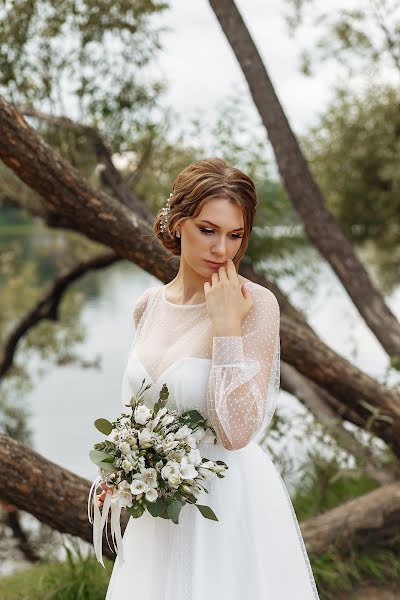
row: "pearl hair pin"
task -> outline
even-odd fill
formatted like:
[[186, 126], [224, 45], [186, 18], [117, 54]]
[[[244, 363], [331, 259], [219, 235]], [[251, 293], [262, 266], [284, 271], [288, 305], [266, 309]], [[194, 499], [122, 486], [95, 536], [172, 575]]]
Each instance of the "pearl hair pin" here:
[[161, 213], [162, 211], [162, 217], [160, 227], [161, 232], [164, 233], [164, 231], [167, 227], [168, 223], [168, 219], [169, 215], [170, 207], [171, 196], [174, 194], [171, 192], [166, 204], [166, 206], [162, 208]]

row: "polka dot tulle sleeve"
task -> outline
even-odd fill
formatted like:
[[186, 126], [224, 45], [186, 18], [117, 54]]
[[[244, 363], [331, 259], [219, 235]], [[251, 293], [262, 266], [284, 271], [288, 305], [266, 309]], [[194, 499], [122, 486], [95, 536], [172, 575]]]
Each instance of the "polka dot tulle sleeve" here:
[[238, 449], [248, 444], [258, 433], [269, 425], [276, 408], [280, 382], [280, 339], [279, 335], [280, 317], [279, 305], [273, 293], [267, 289], [260, 286], [252, 286], [250, 290], [254, 300], [254, 305], [242, 324], [242, 336], [214, 337], [212, 343], [212, 360], [207, 401], [209, 417], [224, 446], [232, 450]]

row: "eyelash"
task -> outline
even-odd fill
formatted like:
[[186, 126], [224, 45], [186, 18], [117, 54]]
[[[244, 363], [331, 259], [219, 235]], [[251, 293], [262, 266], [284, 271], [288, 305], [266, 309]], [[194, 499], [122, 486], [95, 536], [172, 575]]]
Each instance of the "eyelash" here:
[[[200, 228], [200, 231], [205, 234], [209, 236], [210, 232], [213, 233], [215, 232], [211, 229], [205, 228]], [[242, 239], [243, 237], [243, 235], [239, 234], [232, 234], [233, 239]]]

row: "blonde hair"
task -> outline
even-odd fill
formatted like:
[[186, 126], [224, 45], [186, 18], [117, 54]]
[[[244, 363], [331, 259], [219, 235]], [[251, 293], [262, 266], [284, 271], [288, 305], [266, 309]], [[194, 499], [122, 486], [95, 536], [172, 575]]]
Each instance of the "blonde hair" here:
[[252, 230], [257, 202], [255, 185], [252, 179], [240, 170], [229, 165], [223, 159], [212, 157], [195, 162], [187, 166], [175, 179], [172, 186], [172, 196], [170, 196], [170, 208], [168, 216], [168, 222], [162, 233], [161, 226], [164, 217], [162, 209], [157, 213], [153, 227], [153, 231], [162, 244], [172, 255], [180, 256], [181, 252], [180, 238], [176, 238], [175, 234], [178, 224], [184, 219], [197, 217], [206, 202], [214, 198], [227, 199], [241, 207], [244, 221], [244, 229], [242, 243], [233, 261], [237, 270], [241, 259], [247, 249], [249, 237]]

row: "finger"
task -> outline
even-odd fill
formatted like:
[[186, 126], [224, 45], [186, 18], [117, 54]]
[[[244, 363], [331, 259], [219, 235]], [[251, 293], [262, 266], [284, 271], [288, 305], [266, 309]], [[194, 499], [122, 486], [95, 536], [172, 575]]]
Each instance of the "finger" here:
[[213, 272], [212, 275], [211, 280], [212, 278], [212, 286], [215, 286], [219, 281], [219, 277], [218, 272]]
[[221, 282], [226, 282], [229, 280], [227, 271], [226, 266], [226, 262], [225, 264], [218, 268], [218, 275]]
[[239, 281], [238, 276], [238, 272], [237, 274], [236, 268], [232, 260], [228, 259], [226, 266], [226, 270], [228, 279], [234, 282], [236, 281], [238, 282]]

